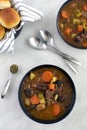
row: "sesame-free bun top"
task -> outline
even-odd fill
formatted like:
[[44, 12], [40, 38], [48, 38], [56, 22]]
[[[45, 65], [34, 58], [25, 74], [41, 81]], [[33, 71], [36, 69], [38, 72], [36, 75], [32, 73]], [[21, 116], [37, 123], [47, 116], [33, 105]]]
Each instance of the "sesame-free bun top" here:
[[11, 7], [11, 5], [10, 0], [0, 0], [0, 9], [4, 9], [10, 7]]
[[1, 24], [0, 27], [0, 40], [2, 40], [2, 38], [3, 38], [5, 34], [5, 30], [3, 26]]
[[20, 21], [20, 17], [18, 13], [14, 8], [10, 7], [11, 8], [6, 8], [0, 11], [0, 24], [4, 27], [8, 29], [10, 29], [18, 25]]

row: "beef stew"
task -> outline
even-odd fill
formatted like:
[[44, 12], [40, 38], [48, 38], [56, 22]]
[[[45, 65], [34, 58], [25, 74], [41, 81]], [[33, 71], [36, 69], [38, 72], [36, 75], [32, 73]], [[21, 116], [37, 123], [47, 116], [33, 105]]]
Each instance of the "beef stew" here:
[[66, 72], [62, 70], [62, 69], [52, 65], [43, 65], [35, 68], [28, 72], [24, 77], [20, 85], [19, 92], [19, 101], [21, 106], [23, 110], [28, 116], [29, 117], [34, 120], [41, 123], [53, 123], [61, 120], [69, 114], [73, 107], [75, 100], [75, 88], [73, 82]]
[[66, 42], [67, 43], [72, 46], [76, 48], [85, 49], [87, 49], [87, 1], [85, 0], [68, 0], [68, 1], [64, 3], [62, 7], [60, 9], [58, 13], [57, 20], [57, 26], [59, 33], [61, 36]]

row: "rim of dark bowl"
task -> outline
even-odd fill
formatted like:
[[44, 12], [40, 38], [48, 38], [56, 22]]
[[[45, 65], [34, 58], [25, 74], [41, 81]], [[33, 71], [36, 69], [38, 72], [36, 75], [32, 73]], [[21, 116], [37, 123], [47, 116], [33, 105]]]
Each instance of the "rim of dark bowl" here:
[[[19, 84], [18, 97], [19, 103], [22, 109], [26, 116], [27, 114], [28, 118], [32, 119], [32, 120], [37, 122], [40, 123], [45, 124], [49, 124], [56, 123], [62, 120], [66, 117], [67, 117], [67, 116], [72, 110], [74, 106], [76, 98], [76, 91], [74, 83], [70, 76], [69, 76], [67, 72], [66, 72], [61, 68], [57, 66], [49, 64], [43, 64], [45, 65], [40, 65], [33, 68], [28, 71], [24, 76], [21, 81], [20, 86]], [[65, 74], [66, 77], [67, 75], [67, 77], [70, 81], [71, 82], [71, 86], [73, 89], [73, 96], [72, 101], [68, 110], [64, 115], [57, 119], [51, 120], [41, 120], [36, 118], [29, 114], [25, 108], [22, 103], [21, 96], [21, 90], [23, 81], [24, 81], [28, 74], [34, 70], [37, 70], [39, 68], [43, 68], [44, 67], [48, 67], [52, 68], [53, 67], [59, 70]]]
[[64, 42], [68, 44], [68, 45], [77, 49], [82, 49], [83, 50], [87, 49], [87, 47], [78, 47], [72, 44], [69, 43], [71, 42], [69, 42], [63, 37], [59, 28], [59, 19], [58, 21], [60, 14], [60, 13], [63, 7], [70, 2], [74, 0], [68, 0], [64, 2], [58, 11], [57, 16], [56, 22], [57, 30], [57, 31], [60, 35]]
[[22, 26], [17, 32], [16, 30], [15, 39], [20, 35], [20, 34], [23, 28]]

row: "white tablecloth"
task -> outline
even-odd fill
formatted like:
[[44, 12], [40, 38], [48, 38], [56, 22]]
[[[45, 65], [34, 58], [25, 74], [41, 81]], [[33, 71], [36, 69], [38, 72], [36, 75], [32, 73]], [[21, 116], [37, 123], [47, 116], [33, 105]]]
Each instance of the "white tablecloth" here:
[[[15, 44], [15, 50], [14, 54], [0, 54], [0, 93], [9, 75], [9, 66], [12, 64], [16, 64], [20, 67], [18, 73], [12, 76], [11, 85], [11, 86], [10, 90], [5, 99], [0, 99], [0, 130], [49, 130], [47, 129], [54, 130], [83, 130], [87, 130], [87, 122], [86, 124], [87, 118], [87, 77], [87, 50], [84, 50], [76, 49], [68, 45], [62, 40], [57, 31], [56, 23], [56, 19], [58, 11], [60, 7], [65, 1], [66, 0], [24, 0], [24, 3], [38, 9], [44, 13], [44, 18], [39, 21], [32, 23], [26, 23], [19, 37], [16, 39]], [[28, 70], [36, 66], [43, 64], [53, 64], [58, 66], [64, 69], [71, 77], [74, 82], [76, 89], [76, 100], [75, 105], [71, 113], [63, 120], [57, 123], [53, 124], [46, 125], [44, 124], [40, 124], [34, 121], [33, 121], [26, 116], [21, 109], [18, 100], [18, 89], [22, 78]], [[49, 51], [44, 50], [42, 51], [35, 50], [29, 47], [28, 44], [28, 38], [31, 36], [38, 36], [38, 33], [40, 29], [47, 30], [51, 32], [54, 38], [54, 40], [56, 44], [62, 51], [75, 57], [82, 63], [82, 66], [76, 68], [79, 70], [79, 74], [75, 75], [66, 65], [61, 57]]]

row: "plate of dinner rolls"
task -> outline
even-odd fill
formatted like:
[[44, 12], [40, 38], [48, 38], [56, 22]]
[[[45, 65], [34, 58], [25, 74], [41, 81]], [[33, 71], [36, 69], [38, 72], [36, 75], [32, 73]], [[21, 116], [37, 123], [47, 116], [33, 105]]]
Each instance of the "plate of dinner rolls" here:
[[0, 0], [0, 41], [3, 39], [7, 31], [9, 31], [13, 28], [18, 28], [18, 26], [21, 20], [20, 16], [16, 9], [11, 6], [11, 4], [10, 0]]

